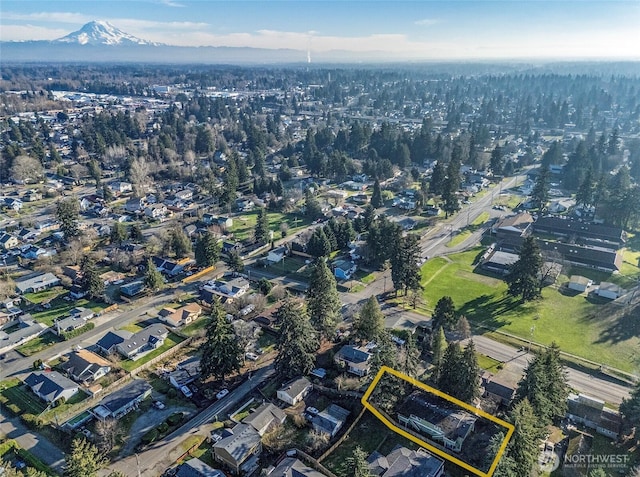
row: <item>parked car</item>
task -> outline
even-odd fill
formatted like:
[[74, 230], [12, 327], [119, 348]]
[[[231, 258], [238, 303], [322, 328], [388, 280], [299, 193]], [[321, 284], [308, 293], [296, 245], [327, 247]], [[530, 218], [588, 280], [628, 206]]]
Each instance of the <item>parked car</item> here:
[[320, 412], [319, 411], [317, 408], [313, 407], [307, 407], [306, 410], [307, 413], [311, 415], [316, 415]]
[[188, 398], [189, 398], [193, 396], [193, 394], [190, 389], [186, 386], [181, 386], [180, 391]]
[[218, 400], [223, 398], [224, 397], [228, 394], [229, 394], [229, 390], [227, 389], [223, 389], [217, 393], [216, 396], [216, 397]]
[[165, 408], [166, 407], [165, 404], [160, 401], [156, 401], [153, 403], [153, 407], [159, 410], [161, 410]]
[[257, 354], [249, 352], [245, 353], [245, 358], [252, 361], [257, 361], [259, 357]]

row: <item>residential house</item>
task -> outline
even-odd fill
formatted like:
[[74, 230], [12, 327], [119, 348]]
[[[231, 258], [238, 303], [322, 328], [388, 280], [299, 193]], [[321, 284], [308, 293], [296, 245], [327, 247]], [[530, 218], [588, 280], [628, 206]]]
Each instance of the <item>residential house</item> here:
[[49, 272], [46, 273], [33, 275], [28, 278], [16, 282], [16, 289], [18, 293], [22, 294], [38, 292], [55, 286], [60, 284], [60, 280], [56, 276]]
[[238, 211], [244, 212], [253, 210], [253, 209], [255, 205], [253, 201], [249, 199], [241, 198], [237, 199], [236, 198], [235, 204]]
[[51, 219], [46, 219], [36, 223], [35, 228], [38, 233], [42, 233], [52, 231], [59, 229], [60, 225], [60, 224]]
[[13, 235], [4, 232], [0, 234], [0, 246], [5, 250], [9, 250], [18, 246], [20, 242], [18, 238]]
[[231, 429], [225, 430], [224, 437], [213, 445], [213, 456], [215, 460], [222, 463], [228, 467], [237, 475], [243, 475], [248, 474], [257, 468], [259, 457], [262, 451], [261, 437], [253, 427], [242, 422]]
[[616, 440], [619, 436], [622, 428], [622, 419], [620, 415], [617, 411], [605, 407], [605, 402], [582, 394], [570, 394], [567, 399], [567, 418], [571, 421], [579, 423], [596, 430], [596, 432]]
[[614, 300], [618, 298], [625, 293], [625, 290], [616, 284], [611, 282], [601, 282], [596, 290], [596, 294], [601, 297], [610, 299]]
[[79, 385], [57, 372], [51, 372], [35, 371], [28, 375], [24, 382], [39, 398], [49, 403], [53, 403], [61, 399], [67, 400], [79, 391]]
[[77, 284], [73, 284], [69, 290], [69, 297], [70, 297], [75, 300], [78, 300], [82, 298], [87, 295], [87, 291], [81, 286]]
[[171, 385], [178, 389], [191, 383], [197, 379], [200, 375], [200, 357], [194, 356], [179, 363], [176, 367], [176, 369], [168, 374], [168, 378]]
[[203, 214], [202, 222], [206, 225], [217, 225], [225, 228], [229, 228], [233, 226], [233, 219], [229, 217], [223, 216], [218, 216], [214, 214], [208, 213]]
[[16, 233], [17, 237], [20, 241], [26, 242], [34, 240], [38, 237], [39, 233], [34, 230], [29, 229], [25, 228], [22, 228], [17, 234]]
[[57, 335], [61, 336], [66, 333], [76, 330], [84, 326], [87, 322], [87, 320], [78, 315], [73, 315], [64, 317], [55, 320], [52, 329]]
[[375, 451], [368, 457], [367, 461], [369, 465], [370, 472], [375, 476], [386, 477], [407, 477], [411, 476], [430, 477], [444, 477], [445, 473], [444, 468], [444, 461], [440, 458], [435, 456], [424, 449], [412, 450], [402, 446], [398, 446], [392, 452], [385, 456]]
[[166, 216], [168, 211], [167, 207], [163, 204], [151, 204], [144, 209], [144, 215], [153, 219], [158, 219], [162, 218]]
[[308, 379], [301, 377], [285, 383], [276, 393], [278, 399], [292, 406], [293, 406], [300, 402], [310, 393], [313, 388], [312, 384]]
[[334, 272], [336, 279], [341, 280], [350, 280], [352, 276], [357, 269], [357, 265], [353, 262], [348, 260], [338, 260], [333, 262]]
[[103, 207], [105, 203], [103, 198], [94, 194], [92, 194], [83, 197], [80, 201], [80, 207], [81, 211], [87, 211], [92, 209], [97, 206]]
[[125, 278], [125, 274], [118, 272], [114, 270], [110, 270], [99, 275], [100, 278], [103, 282], [106, 287], [117, 282], [122, 282]]
[[264, 403], [243, 419], [243, 423], [252, 426], [261, 437], [268, 431], [273, 429], [283, 424], [286, 418], [286, 414], [276, 406], [270, 403]]
[[181, 201], [186, 202], [191, 201], [193, 198], [193, 191], [189, 189], [184, 189], [179, 191], [175, 192], [174, 196]]
[[523, 212], [518, 214], [502, 218], [495, 222], [491, 229], [491, 233], [495, 235], [498, 241], [514, 236], [519, 237], [527, 235], [530, 231], [531, 225], [534, 221], [533, 217], [527, 212]]
[[120, 291], [122, 295], [129, 297], [133, 297], [137, 295], [143, 291], [146, 287], [146, 286], [143, 280], [137, 280], [120, 286]]
[[87, 350], [81, 349], [70, 354], [68, 360], [60, 364], [60, 367], [66, 375], [75, 381], [86, 386], [102, 377], [110, 372], [111, 368], [111, 363], [93, 352]]
[[165, 273], [171, 276], [176, 276], [183, 272], [186, 266], [196, 263], [194, 261], [187, 258], [179, 260], [164, 259], [160, 257], [154, 256], [152, 260], [158, 271]]
[[327, 434], [333, 439], [339, 431], [344, 425], [350, 413], [349, 411], [335, 404], [331, 404], [324, 410], [313, 417], [312, 422], [313, 429], [318, 432], [321, 432]]
[[244, 278], [240, 277], [236, 277], [226, 282], [217, 280], [212, 283], [210, 281], [201, 291], [201, 295], [202, 299], [210, 303], [214, 297], [217, 296], [227, 299], [235, 299], [247, 293], [250, 288], [249, 282]]
[[491, 251], [487, 257], [482, 260], [481, 267], [486, 270], [504, 275], [508, 274], [511, 266], [519, 260], [519, 255], [514, 253], [507, 252], [496, 250]]
[[124, 387], [110, 394], [102, 399], [98, 406], [91, 410], [92, 414], [102, 421], [108, 418], [119, 419], [133, 410], [138, 408], [139, 405], [145, 398], [150, 397], [153, 387], [144, 380], [140, 379], [136, 379]]
[[149, 352], [162, 346], [169, 333], [166, 327], [160, 324], [152, 324], [132, 335], [131, 337], [116, 345], [116, 349], [123, 357], [134, 360]]
[[127, 212], [136, 213], [144, 210], [147, 205], [147, 200], [144, 198], [135, 197], [128, 200], [125, 204], [125, 209]]
[[286, 457], [274, 468], [267, 472], [267, 477], [327, 477], [322, 473], [309, 467], [299, 460], [294, 457]]
[[178, 327], [190, 324], [190, 323], [198, 318], [202, 312], [202, 308], [196, 303], [191, 303], [178, 308], [179, 309], [164, 308], [158, 314], [159, 319], [169, 326], [174, 327]]
[[23, 249], [20, 255], [26, 259], [35, 260], [40, 257], [45, 256], [50, 256], [56, 254], [55, 249], [47, 250], [34, 245], [29, 245]]
[[286, 246], [279, 246], [269, 251], [269, 252], [265, 260], [271, 263], [278, 263], [282, 261], [288, 254], [288, 250]]
[[371, 354], [366, 350], [368, 349], [356, 347], [352, 345], [345, 345], [334, 355], [334, 361], [338, 364], [346, 368], [347, 372], [354, 374], [361, 377], [368, 374], [370, 367]]
[[18, 317], [18, 327], [11, 332], [0, 331], [0, 353], [4, 353], [10, 350], [22, 345], [44, 333], [49, 328], [44, 324], [33, 320], [32, 315], [26, 314]]
[[116, 330], [112, 331], [108, 331], [96, 344], [99, 351], [105, 355], [109, 354], [116, 351], [118, 345], [128, 340], [133, 336], [132, 332], [124, 330]]
[[568, 288], [575, 291], [581, 292], [585, 292], [592, 284], [592, 280], [586, 277], [578, 275], [572, 275], [568, 284]]
[[417, 224], [417, 221], [409, 217], [404, 217], [397, 221], [397, 224], [405, 231], [409, 231], [414, 229]]
[[24, 194], [23, 199], [26, 202], [34, 202], [40, 200], [42, 200], [43, 196], [42, 193], [34, 189], [31, 189]]
[[219, 470], [217, 470], [197, 458], [191, 458], [180, 465], [174, 477], [225, 477], [225, 474]]
[[3, 203], [4, 207], [15, 211], [20, 211], [23, 206], [23, 203], [21, 199], [7, 197], [3, 199]]
[[121, 194], [128, 193], [133, 191], [133, 186], [130, 182], [117, 181], [109, 183], [109, 187], [113, 193], [117, 196]]
[[484, 397], [491, 398], [507, 407], [514, 398], [519, 383], [522, 377], [522, 371], [507, 363], [504, 367], [495, 374], [485, 372], [482, 376], [482, 383], [481, 385], [484, 390]]

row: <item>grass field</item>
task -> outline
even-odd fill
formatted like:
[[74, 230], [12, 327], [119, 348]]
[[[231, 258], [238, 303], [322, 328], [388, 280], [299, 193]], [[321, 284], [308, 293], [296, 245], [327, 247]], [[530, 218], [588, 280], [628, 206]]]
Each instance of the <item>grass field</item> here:
[[483, 212], [473, 221], [468, 226], [464, 228], [451, 239], [446, 245], [446, 246], [451, 248], [461, 244], [471, 236], [473, 232], [482, 226], [490, 217], [489, 212]]
[[183, 334], [189, 336], [193, 336], [199, 333], [206, 328], [210, 321], [209, 317], [201, 317], [188, 325], [181, 330]]
[[163, 345], [152, 352], [139, 359], [135, 361], [127, 360], [120, 363], [121, 368], [129, 372], [137, 368], [170, 349], [185, 339], [173, 333], [169, 333], [168, 337], [165, 340]]
[[66, 294], [66, 290], [63, 287], [58, 286], [48, 289], [35, 293], [27, 293], [23, 295], [30, 303], [38, 304], [49, 301], [57, 297], [62, 294]]
[[24, 385], [16, 378], [0, 382], [0, 402], [5, 406], [16, 406], [19, 410], [19, 414], [25, 414], [27, 413], [37, 415], [44, 411], [46, 405]]
[[83, 307], [88, 308], [95, 312], [99, 312], [108, 306], [107, 304], [81, 299], [74, 302], [70, 302], [66, 301], [61, 298], [55, 298], [50, 302], [51, 308], [38, 312], [31, 313], [35, 320], [44, 324], [51, 326], [55, 320], [68, 314], [70, 310], [76, 307]]
[[16, 351], [24, 356], [30, 356], [43, 350], [53, 345], [62, 341], [62, 338], [54, 333], [49, 331], [44, 333], [38, 337], [32, 340], [17, 348], [16, 347]]
[[480, 353], [476, 353], [477, 360], [480, 367], [485, 370], [495, 372], [499, 371], [498, 367], [502, 364], [500, 361], [494, 359]]
[[[281, 223], [286, 223], [288, 227], [288, 234], [294, 233], [299, 230], [309, 225], [311, 222], [308, 218], [300, 214], [289, 213], [288, 214], [268, 212], [267, 216], [269, 224], [269, 230], [274, 231], [274, 239], [281, 238], [280, 230]], [[258, 210], [248, 212], [241, 215], [233, 217], [233, 225], [229, 230], [237, 240], [245, 240], [253, 235], [257, 221], [258, 214]]]
[[[474, 326], [482, 325], [510, 333], [525, 339], [547, 344], [556, 341], [563, 351], [629, 372], [640, 372], [640, 340], [637, 325], [631, 316], [615, 318], [610, 304], [586, 296], [565, 294], [557, 287], [543, 288], [542, 299], [524, 304], [507, 295], [507, 285], [502, 279], [474, 272], [474, 263], [483, 249], [477, 248], [470, 251], [430, 260], [422, 267], [422, 280], [425, 302], [419, 310], [430, 314], [441, 296], [451, 296], [459, 313], [466, 316]], [[580, 269], [572, 271], [588, 276], [598, 272]], [[625, 280], [623, 276], [605, 276], [612, 280]], [[567, 276], [560, 276], [558, 285], [568, 281]]]

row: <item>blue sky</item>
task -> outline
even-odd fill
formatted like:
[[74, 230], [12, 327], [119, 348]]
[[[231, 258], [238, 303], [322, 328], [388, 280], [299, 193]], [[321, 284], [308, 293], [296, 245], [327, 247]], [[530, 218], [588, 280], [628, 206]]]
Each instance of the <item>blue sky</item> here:
[[640, 0], [500, 0], [480, 0], [346, 1], [266, 0], [262, 1], [170, 0], [122, 1], [114, 0], [55, 1], [3, 0], [0, 9], [0, 40], [55, 39], [72, 32], [90, 20], [105, 20], [124, 31], [147, 40], [177, 45], [202, 46], [244, 46], [270, 48], [291, 48], [315, 51], [338, 49], [357, 51], [377, 51], [403, 59], [569, 58], [640, 58]]

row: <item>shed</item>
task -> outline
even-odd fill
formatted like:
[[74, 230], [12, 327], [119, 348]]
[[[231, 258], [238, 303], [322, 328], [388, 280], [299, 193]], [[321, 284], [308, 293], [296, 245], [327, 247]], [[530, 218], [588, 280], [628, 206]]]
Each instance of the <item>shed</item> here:
[[569, 289], [581, 292], [585, 292], [592, 284], [592, 280], [591, 280], [586, 277], [578, 275], [572, 275], [569, 282], [568, 287]]

